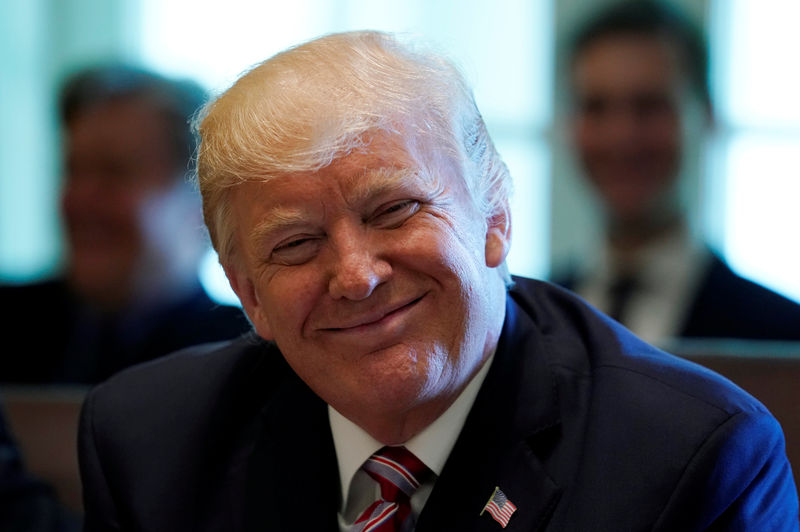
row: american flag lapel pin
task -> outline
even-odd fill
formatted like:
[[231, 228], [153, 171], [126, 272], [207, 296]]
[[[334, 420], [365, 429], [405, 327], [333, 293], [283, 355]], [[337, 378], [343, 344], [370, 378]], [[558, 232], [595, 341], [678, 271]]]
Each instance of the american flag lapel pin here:
[[498, 487], [495, 487], [494, 491], [479, 515], [483, 515], [484, 512], [488, 511], [494, 519], [496, 521], [504, 528], [506, 527], [510, 518], [517, 508]]

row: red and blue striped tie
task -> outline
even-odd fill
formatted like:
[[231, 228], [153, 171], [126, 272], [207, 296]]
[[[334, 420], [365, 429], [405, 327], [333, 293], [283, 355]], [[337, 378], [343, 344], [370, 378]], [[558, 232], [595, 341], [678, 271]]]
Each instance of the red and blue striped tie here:
[[411, 512], [410, 498], [420, 485], [432, 473], [423, 463], [404, 447], [384, 447], [374, 454], [362, 465], [362, 469], [380, 484], [381, 499], [369, 506], [356, 521], [352, 528], [352, 532], [403, 532], [413, 530], [414, 519], [410, 518]]

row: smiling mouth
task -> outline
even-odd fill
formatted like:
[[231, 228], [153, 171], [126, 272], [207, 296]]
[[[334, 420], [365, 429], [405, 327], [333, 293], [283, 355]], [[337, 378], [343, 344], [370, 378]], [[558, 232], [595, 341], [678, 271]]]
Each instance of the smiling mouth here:
[[409, 309], [415, 305], [425, 297], [423, 295], [388, 312], [374, 316], [370, 316], [357, 320], [353, 324], [342, 327], [332, 327], [323, 329], [323, 330], [332, 332], [343, 331], [349, 331], [364, 327], [368, 327], [377, 324]]

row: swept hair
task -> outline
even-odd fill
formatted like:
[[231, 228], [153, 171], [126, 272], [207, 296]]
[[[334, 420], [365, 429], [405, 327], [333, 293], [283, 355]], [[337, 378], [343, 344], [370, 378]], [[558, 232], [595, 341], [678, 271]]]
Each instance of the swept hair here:
[[228, 264], [235, 252], [228, 194], [233, 186], [252, 180], [266, 181], [278, 175], [319, 170], [347, 153], [364, 146], [372, 132], [396, 134], [411, 154], [431, 171], [455, 171], [462, 176], [477, 207], [489, 217], [508, 200], [511, 184], [509, 174], [493, 145], [466, 81], [453, 64], [437, 54], [415, 50], [385, 32], [364, 31], [331, 34], [283, 51], [251, 69], [217, 99], [206, 105], [194, 122], [201, 140], [196, 165], [204, 206], [204, 214], [211, 238], [223, 264]]

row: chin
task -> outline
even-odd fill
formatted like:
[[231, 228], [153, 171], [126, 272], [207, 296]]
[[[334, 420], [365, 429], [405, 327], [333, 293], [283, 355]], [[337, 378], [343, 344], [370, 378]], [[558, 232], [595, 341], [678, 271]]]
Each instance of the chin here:
[[339, 397], [350, 403], [354, 409], [370, 410], [375, 414], [384, 413], [388, 415], [401, 413], [415, 408], [426, 402], [427, 398], [436, 396], [429, 376], [418, 371], [396, 371], [389, 374], [377, 375], [363, 375], [359, 383], [349, 394], [338, 393]]

